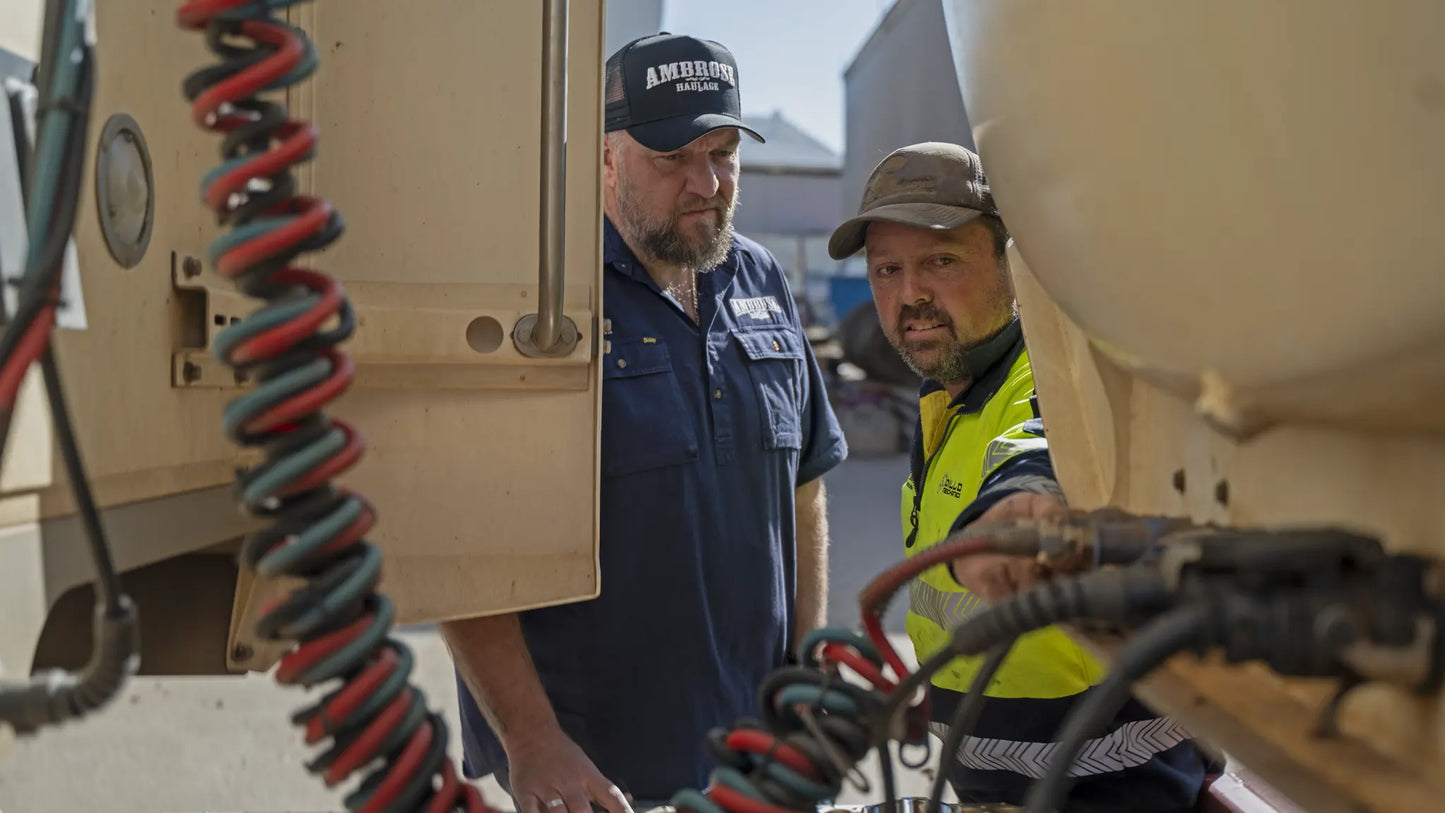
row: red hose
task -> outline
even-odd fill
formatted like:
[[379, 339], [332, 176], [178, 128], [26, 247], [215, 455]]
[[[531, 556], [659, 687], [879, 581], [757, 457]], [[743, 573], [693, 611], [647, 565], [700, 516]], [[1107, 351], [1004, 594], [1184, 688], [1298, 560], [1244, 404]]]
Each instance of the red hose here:
[[401, 663], [393, 650], [383, 649], [363, 672], [340, 690], [334, 698], [324, 706], [322, 712], [308, 721], [305, 741], [309, 745], [317, 744], [330, 735], [334, 721], [344, 719], [359, 707], [371, 694], [377, 690]]
[[812, 761], [804, 754], [792, 746], [779, 740], [768, 732], [749, 729], [738, 729], [729, 733], [725, 739], [725, 743], [728, 748], [750, 752], [771, 757], [790, 768], [814, 779], [818, 778], [818, 772]]
[[279, 356], [292, 346], [306, 338], [339, 312], [344, 300], [341, 286], [335, 280], [312, 271], [295, 268], [287, 268], [273, 275], [271, 279], [279, 283], [301, 285], [320, 295], [318, 303], [306, 313], [238, 344], [230, 353], [230, 361], [234, 364], [242, 365]]
[[[859, 595], [863, 630], [901, 681], [911, 671], [904, 663], [890, 642], [882, 626], [882, 613], [888, 602], [900, 588], [932, 567], [964, 557], [990, 551], [993, 543], [989, 537], [971, 537], [944, 542], [909, 558], [885, 571], [870, 582]], [[929, 717], [930, 703], [926, 691], [917, 705], [912, 707], [913, 715], [909, 734], [914, 740], [924, 736], [921, 725]]]
[[896, 684], [886, 676], [866, 658], [851, 647], [836, 643], [828, 643], [823, 646], [821, 652], [823, 659], [833, 663], [846, 665], [860, 676], [872, 683], [875, 688], [886, 691], [892, 690]]
[[328, 202], [298, 197], [301, 204], [295, 207], [298, 217], [291, 223], [247, 241], [219, 258], [216, 265], [218, 272], [229, 278], [262, 263], [299, 245], [325, 228], [332, 215], [332, 207]]
[[430, 721], [422, 724], [412, 736], [393, 766], [364, 806], [360, 808], [359, 813], [380, 813], [394, 800], [411, 778], [411, 774], [419, 768], [429, 746], [433, 732]]
[[[273, 56], [218, 82], [196, 99], [192, 107], [193, 122], [203, 128], [221, 106], [235, 100], [252, 96], [289, 74], [300, 62], [305, 53], [304, 44], [284, 27], [271, 23], [249, 20], [241, 24], [240, 35], [277, 48]], [[182, 20], [186, 19], [184, 11], [196, 3], [187, 3], [182, 8]], [[241, 3], [213, 3], [212, 5], [241, 5]], [[209, 22], [209, 14], [204, 21]]]
[[353, 772], [364, 765], [377, 755], [377, 751], [387, 738], [403, 721], [413, 702], [414, 693], [411, 687], [407, 687], [378, 714], [361, 734], [332, 764], [323, 774], [327, 787], [333, 787], [346, 779]]
[[[256, 390], [227, 405], [226, 435], [240, 445], [264, 450], [265, 460], [255, 471], [238, 473], [240, 500], [251, 514], [274, 523], [243, 540], [240, 559], [253, 572], [301, 578], [305, 586], [261, 608], [263, 634], [297, 644], [279, 663], [274, 676], [282, 684], [342, 685], [293, 719], [311, 746], [332, 738], [332, 746], [307, 767], [331, 787], [359, 773], [361, 790], [346, 797], [347, 809], [373, 811], [396, 809], [481, 813], [490, 811], [476, 788], [462, 781], [445, 751], [447, 725], [440, 713], [426, 710], [424, 694], [407, 679], [414, 662], [406, 645], [385, 636], [395, 614], [393, 604], [376, 589], [382, 578], [379, 550], [364, 538], [376, 522], [376, 512], [364, 498], [334, 484], [359, 462], [366, 446], [359, 431], [323, 411], [350, 388], [356, 366], [340, 348], [356, 328], [356, 317], [339, 283], [324, 274], [296, 267], [300, 255], [326, 250], [345, 230], [345, 222], [326, 199], [298, 194], [294, 168], [316, 156], [320, 134], [313, 124], [294, 120], [282, 99], [315, 68], [317, 53], [305, 31], [274, 15], [282, 4], [265, 0], [192, 0], [181, 5], [176, 18], [182, 29], [205, 31], [206, 47], [219, 61], [189, 74], [182, 85], [193, 121], [204, 130], [229, 135], [222, 147], [223, 164], [203, 180], [201, 200], [231, 232], [212, 242], [206, 253], [216, 271], [267, 305], [228, 329], [221, 361], [248, 375]], [[0, 394], [22, 374], [21, 368], [0, 371]], [[301, 556], [284, 549], [304, 539], [308, 548]], [[304, 309], [293, 308], [294, 294], [308, 293]], [[310, 374], [321, 362], [330, 366], [320, 381]]]
[[51, 329], [54, 325], [55, 309], [53, 305], [47, 305], [41, 309], [16, 346], [16, 350], [0, 374], [0, 404], [12, 409], [18, 394], [18, 390], [30, 365], [41, 355], [48, 343]]
[[[245, 425], [245, 432], [258, 433], [277, 429], [297, 418], [315, 411], [338, 397], [349, 388], [354, 372], [354, 363], [350, 357], [331, 351], [322, 354], [331, 360], [334, 369], [331, 375], [320, 384], [272, 407]], [[348, 440], [355, 439], [355, 434], [344, 421], [334, 419], [332, 423], [346, 428]]]

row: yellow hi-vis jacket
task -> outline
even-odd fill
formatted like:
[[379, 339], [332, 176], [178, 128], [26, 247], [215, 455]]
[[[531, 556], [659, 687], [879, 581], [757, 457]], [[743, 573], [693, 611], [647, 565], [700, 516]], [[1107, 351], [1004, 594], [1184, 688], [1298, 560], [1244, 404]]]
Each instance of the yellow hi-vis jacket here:
[[[1045, 443], [1015, 429], [1035, 417], [1031, 403], [1034, 387], [1027, 351], [1020, 341], [1012, 352], [997, 362], [953, 402], [941, 387], [921, 394], [919, 437], [915, 438], [914, 471], [902, 489], [902, 523], [908, 558], [941, 543], [961, 513], [975, 499], [986, 477], [1009, 458]], [[1060, 698], [1078, 694], [1098, 682], [1106, 670], [1060, 630], [1051, 627], [1021, 637], [985, 692], [986, 696], [1009, 698]], [[920, 663], [938, 651], [948, 640], [952, 630], [982, 609], [982, 600], [959, 585], [943, 564], [910, 581], [906, 628]], [[957, 659], [931, 679], [936, 688], [966, 693], [983, 659], [982, 655]]]
[[[1035, 403], [1032, 374], [1018, 321], [973, 354], [972, 362], [984, 370], [959, 398], [951, 400], [941, 386], [926, 384], [921, 395], [921, 418], [913, 448], [910, 479], [902, 491], [902, 519], [907, 557], [938, 545], [952, 530], [984, 513], [990, 501], [1023, 491], [1058, 493]], [[1031, 783], [1044, 774], [1055, 750], [1053, 739], [1083, 692], [1100, 681], [1106, 670], [1056, 627], [1021, 636], [985, 691], [989, 698], [955, 755], [947, 755], [948, 780], [962, 802], [1022, 802]], [[1204, 761], [1180, 724], [1157, 714], [1131, 697], [1109, 722], [1107, 732], [1085, 744], [1070, 770], [1075, 779], [1068, 809], [1081, 811], [1128, 810], [1181, 813], [1193, 810], [1203, 781]], [[982, 609], [982, 602], [960, 586], [942, 564], [912, 581], [906, 626], [920, 662], [939, 651], [955, 628]], [[984, 656], [960, 659], [934, 675], [930, 688], [933, 732], [942, 738], [972, 683]]]

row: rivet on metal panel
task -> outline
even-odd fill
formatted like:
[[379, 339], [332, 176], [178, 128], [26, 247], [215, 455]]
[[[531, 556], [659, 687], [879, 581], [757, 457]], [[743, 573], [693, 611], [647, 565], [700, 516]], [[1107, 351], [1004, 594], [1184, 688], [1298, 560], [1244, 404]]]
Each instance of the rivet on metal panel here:
[[186, 257], [183, 262], [182, 267], [183, 275], [188, 278], [199, 276], [202, 272], [203, 268], [201, 261], [197, 258], [193, 257]]

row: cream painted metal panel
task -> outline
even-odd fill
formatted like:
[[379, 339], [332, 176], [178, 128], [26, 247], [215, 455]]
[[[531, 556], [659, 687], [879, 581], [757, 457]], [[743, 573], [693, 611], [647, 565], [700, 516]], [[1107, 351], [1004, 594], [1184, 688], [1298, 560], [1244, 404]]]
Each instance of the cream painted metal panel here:
[[1113, 359], [1185, 397], [1203, 396], [1200, 405], [1219, 423], [1244, 434], [1275, 421], [1305, 421], [1343, 426], [1445, 430], [1445, 275], [1439, 272], [1445, 249], [1445, 152], [1445, 6], [1434, 0], [1398, 0], [1383, 5], [1335, 0], [1186, 0], [1165, 3], [955, 2], [948, 3], [967, 109], [1000, 206], [1040, 281], [1059, 304]]
[[[504, 366], [519, 386], [361, 388], [346, 396], [336, 411], [362, 429], [370, 451], [344, 483], [373, 499], [381, 518], [373, 537], [385, 550], [384, 590], [398, 601], [402, 622], [424, 621], [595, 597], [599, 379], [593, 351], [600, 296], [600, 146], [602, 10], [597, 2], [570, 3], [565, 215], [567, 312], [583, 335], [577, 349], [566, 359], [528, 360], [505, 338], [492, 353], [477, 353], [467, 343], [467, 319], [446, 320], [455, 311], [495, 315], [508, 338], [518, 318], [537, 309], [543, 3], [478, 3], [455, 0], [431, 4], [426, 13], [386, 0], [365, 0], [341, 6], [320, 2], [295, 7], [322, 50], [322, 67], [313, 80], [298, 87], [297, 110], [321, 128], [321, 151], [309, 184], [347, 217], [348, 231], [325, 256], [325, 270], [348, 282], [401, 287], [396, 296], [444, 294], [398, 319], [391, 342], [403, 347], [441, 321], [451, 332], [430, 354], [464, 353], [475, 367]], [[357, 343], [372, 342], [365, 319], [359, 326]], [[565, 370], [577, 373], [559, 384], [548, 376]]]
[[[1445, 250], [1445, 157], [1438, 148], [1445, 136], [1445, 6], [1426, 0], [1366, 4], [1312, 0], [1074, 4], [1024, 0], [945, 0], [955, 61], [981, 157], [1015, 241], [1012, 265], [1052, 456], [1070, 502], [1081, 509], [1109, 505], [1230, 525], [1330, 524], [1378, 534], [1391, 549], [1445, 555], [1445, 408], [1445, 279], [1438, 267]], [[1445, 794], [1445, 708], [1389, 687], [1371, 686], [1351, 695], [1341, 711], [1343, 739], [1316, 738], [1309, 727], [1329, 688], [1324, 682], [1285, 680], [1254, 667], [1225, 668], [1180, 657], [1140, 686], [1145, 695], [1309, 809], [1416, 810]]]
[[[342, 281], [358, 313], [358, 331], [344, 347], [357, 362], [357, 382], [330, 411], [355, 423], [367, 442], [367, 453], [342, 482], [375, 503], [380, 520], [371, 537], [385, 552], [384, 588], [405, 624], [593, 598], [599, 591], [596, 542], [600, 391], [595, 335], [600, 307], [600, 140], [603, 7], [597, 0], [569, 3], [565, 229], [565, 313], [582, 335], [573, 352], [562, 358], [531, 359], [518, 352], [510, 336], [518, 319], [537, 310], [543, 4], [525, 0], [491, 3], [439, 0], [420, 13], [413, 5], [382, 0], [322, 1], [287, 10], [319, 45], [321, 68], [288, 99], [294, 114], [319, 126], [317, 159], [299, 173], [303, 190], [327, 198], [347, 220], [347, 231], [329, 252], [303, 260]], [[76, 233], [89, 325], [85, 331], [57, 331], [55, 341], [82, 451], [101, 507], [113, 511], [144, 505], [164, 525], [165, 497], [206, 495], [230, 486], [237, 467], [255, 461], [223, 438], [221, 409], [245, 390], [205, 349], [220, 326], [256, 307], [199, 261], [220, 230], [197, 196], [201, 177], [219, 162], [220, 136], [196, 128], [180, 87], [185, 75], [214, 61], [197, 33], [180, 30], [170, 0], [129, 0], [96, 4], [98, 81]], [[122, 269], [105, 248], [95, 202], [96, 142], [110, 115], [133, 116], [149, 149], [155, 215], [148, 250], [135, 266]], [[38, 452], [12, 442], [3, 479], [6, 493], [33, 497], [0, 514], [0, 526], [68, 519], [75, 511], [64, 477], [43, 439]], [[197, 550], [240, 533], [235, 508], [227, 506], [208, 529], [203, 516], [187, 508]], [[4, 5], [0, 28], [39, 27], [39, 1]], [[116, 543], [121, 564], [153, 559], [122, 536]], [[85, 578], [84, 562], [70, 558], [55, 586]], [[231, 642], [247, 640], [252, 616], [233, 618]], [[49, 429], [43, 413], [14, 424]], [[27, 405], [44, 407], [36, 387], [27, 385]], [[36, 462], [24, 471], [16, 469], [22, 450]], [[253, 606], [242, 583], [236, 607]], [[265, 655], [235, 668], [265, 668]]]

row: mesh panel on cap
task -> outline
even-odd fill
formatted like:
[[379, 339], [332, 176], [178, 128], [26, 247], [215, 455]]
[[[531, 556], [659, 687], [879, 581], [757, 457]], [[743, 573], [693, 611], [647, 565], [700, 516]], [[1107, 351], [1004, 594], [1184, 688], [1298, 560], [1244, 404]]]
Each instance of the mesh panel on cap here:
[[604, 87], [605, 117], [605, 131], [611, 131], [629, 125], [629, 111], [622, 68], [623, 57], [628, 49], [623, 47], [605, 62]]

